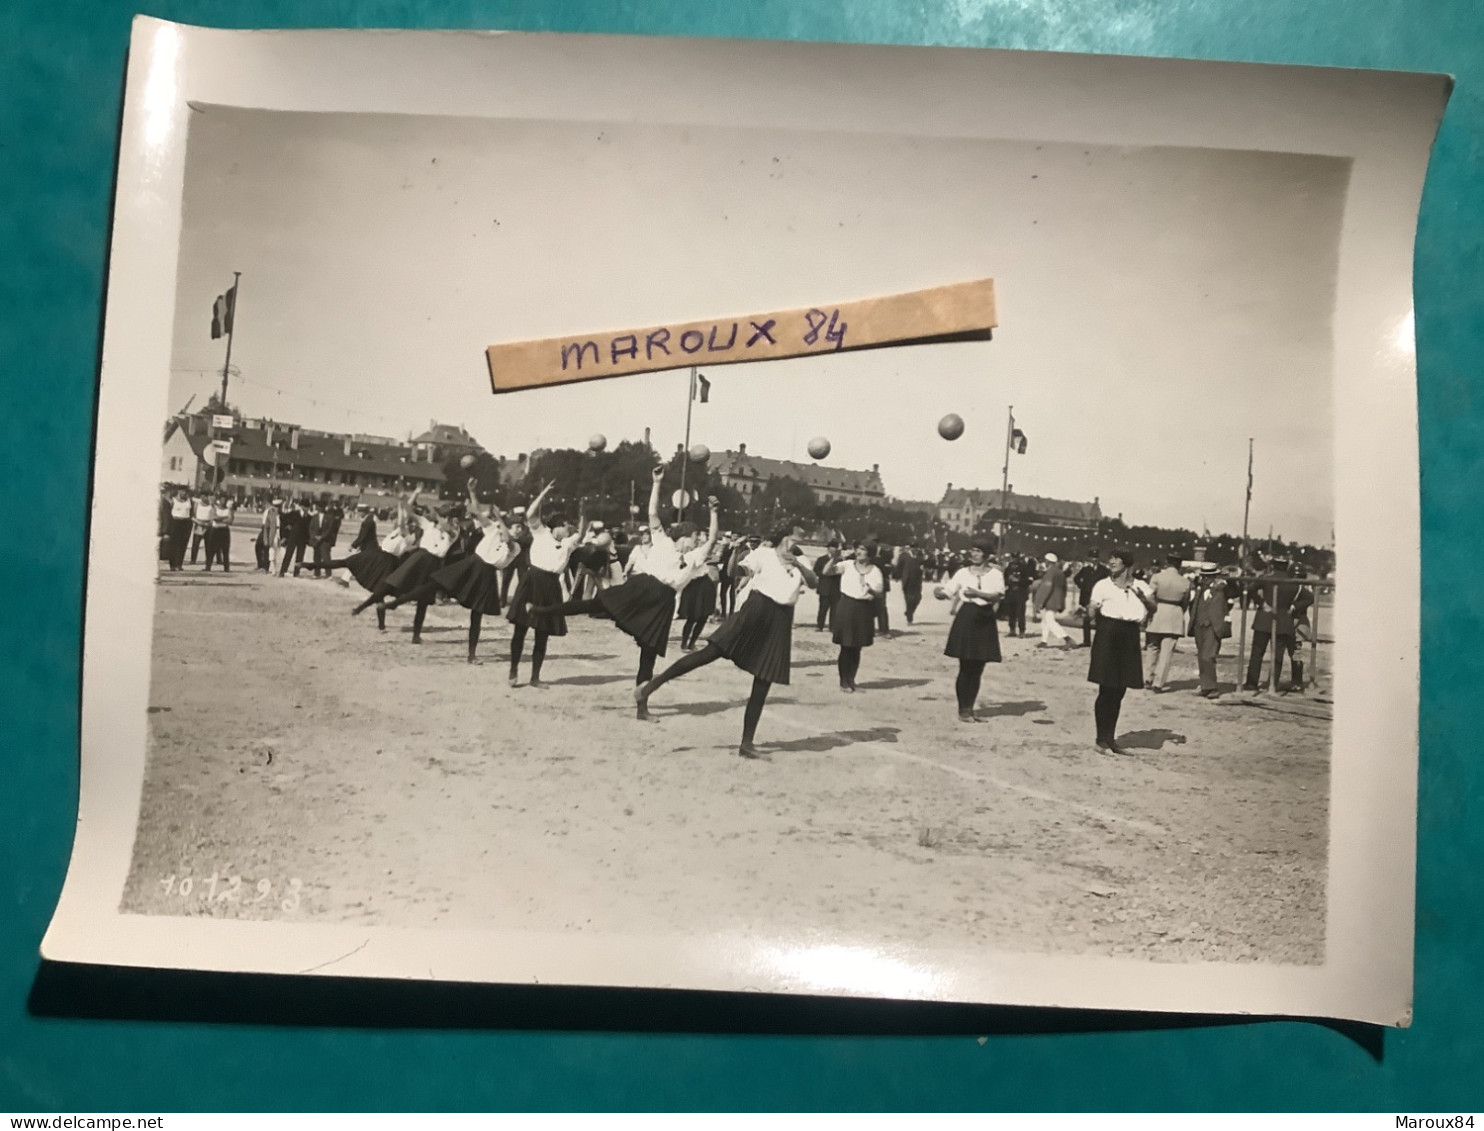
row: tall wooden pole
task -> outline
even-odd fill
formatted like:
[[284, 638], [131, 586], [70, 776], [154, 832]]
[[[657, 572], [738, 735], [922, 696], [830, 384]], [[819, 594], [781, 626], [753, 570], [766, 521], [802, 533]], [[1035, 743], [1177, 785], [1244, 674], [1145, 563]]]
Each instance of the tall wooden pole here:
[[221, 406], [224, 411], [227, 405], [229, 370], [235, 324], [235, 308], [240, 280], [240, 272], [234, 272], [234, 282], [231, 290], [232, 302], [229, 311], [229, 324], [227, 330], [227, 342], [225, 359], [222, 374], [221, 399]]
[[680, 488], [678, 498], [680, 503], [676, 507], [676, 522], [683, 518], [686, 502], [685, 487], [687, 467], [689, 460], [690, 440], [697, 375], [697, 367], [691, 366], [688, 387], [687, 409], [684, 446], [682, 452]]
[[1001, 526], [1001, 539], [999, 550], [1001, 555], [1008, 553], [1009, 535], [1008, 500], [1008, 475], [1014, 426], [1013, 405], [1008, 407], [1004, 460], [1002, 472], [1002, 487], [1000, 500]]
[[[1248, 529], [1253, 483], [1253, 439], [1249, 437], [1249, 459], [1241, 546], [1239, 560], [1239, 577], [1245, 574], [1247, 568], [1248, 546]], [[1247, 604], [1245, 592], [1240, 592], [1239, 599], [1241, 612], [1240, 619], [1239, 644], [1237, 678], [1239, 687], [1245, 680], [1245, 666], [1247, 615]]]
[[[235, 323], [235, 307], [241, 272], [234, 272], [234, 281], [231, 291], [231, 302], [228, 312], [227, 341], [222, 377], [220, 408], [224, 413], [227, 409], [227, 404], [229, 373]], [[219, 490], [225, 473], [219, 462], [214, 468], [215, 472], [214, 489]], [[220, 460], [220, 451], [217, 458]]]

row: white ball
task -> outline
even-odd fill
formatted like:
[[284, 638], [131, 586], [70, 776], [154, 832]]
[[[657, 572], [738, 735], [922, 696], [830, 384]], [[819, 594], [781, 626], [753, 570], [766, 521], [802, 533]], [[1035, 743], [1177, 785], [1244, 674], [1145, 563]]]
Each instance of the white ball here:
[[709, 458], [710, 452], [709, 448], [705, 445], [701, 443], [694, 443], [689, 450], [689, 457], [694, 462], [700, 463], [704, 462]]
[[600, 452], [605, 450], [607, 446], [607, 440], [606, 436], [600, 433], [595, 433], [590, 437], [589, 444], [589, 449], [594, 452]]
[[826, 458], [831, 453], [831, 442], [823, 436], [817, 436], [809, 441], [807, 448], [809, 455], [816, 460]]

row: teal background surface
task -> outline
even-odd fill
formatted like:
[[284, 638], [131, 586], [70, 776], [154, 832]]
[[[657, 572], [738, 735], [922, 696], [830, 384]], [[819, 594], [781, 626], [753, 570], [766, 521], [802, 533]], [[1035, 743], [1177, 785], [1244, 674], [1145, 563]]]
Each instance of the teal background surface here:
[[[39, 971], [38, 945], [65, 873], [76, 809], [79, 658], [90, 452], [117, 126], [132, 6], [79, 0], [8, 2], [0, 16], [0, 481], [12, 496], [0, 568], [0, 1111], [602, 1108], [931, 1109], [1358, 1109], [1401, 1112], [1479, 1110], [1484, 1092], [1484, 908], [1481, 755], [1477, 702], [1484, 685], [1477, 555], [1484, 542], [1484, 402], [1479, 383], [1484, 336], [1484, 7], [1472, 0], [741, 0], [714, 6], [676, 0], [293, 0], [174, 0], [149, 5], [147, 15], [227, 27], [323, 26], [491, 28], [1005, 47], [1451, 72], [1458, 80], [1428, 175], [1417, 244], [1416, 291], [1422, 460], [1423, 649], [1415, 1024], [1409, 1031], [1384, 1031], [1293, 1021], [1169, 1021], [1025, 1011], [804, 1002], [762, 1003], [709, 995], [302, 987], [295, 983]], [[1416, 600], [1416, 580], [1398, 569], [1396, 600]], [[1374, 537], [1389, 539], [1385, 516], [1376, 516]]]

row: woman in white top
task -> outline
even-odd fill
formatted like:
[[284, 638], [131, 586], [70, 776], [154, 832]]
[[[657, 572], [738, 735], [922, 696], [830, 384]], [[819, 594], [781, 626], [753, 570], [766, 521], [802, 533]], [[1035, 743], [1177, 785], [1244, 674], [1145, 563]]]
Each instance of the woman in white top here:
[[771, 685], [789, 683], [792, 630], [796, 602], [803, 588], [817, 585], [817, 576], [801, 558], [798, 540], [789, 526], [774, 532], [768, 543], [752, 552], [741, 565], [750, 580], [747, 601], [717, 628], [704, 648], [681, 657], [659, 676], [635, 689], [636, 712], [639, 719], [648, 719], [647, 700], [664, 683], [725, 657], [755, 677], [745, 713], [739, 755], [749, 758], [763, 758], [753, 741]]
[[[415, 520], [421, 532], [417, 548], [405, 557], [382, 582], [378, 584], [365, 601], [352, 610], [352, 615], [357, 615], [374, 603], [378, 606], [378, 627], [385, 628], [385, 602], [388, 597], [396, 598], [421, 591], [431, 575], [441, 567], [452, 544], [455, 529], [448, 515], [431, 517], [412, 508]], [[421, 632], [432, 596], [418, 600], [412, 627], [412, 644], [421, 644]]]
[[399, 597], [388, 605], [389, 610], [405, 603], [430, 604], [441, 591], [470, 611], [467, 663], [478, 664], [476, 653], [484, 615], [498, 615], [501, 610], [500, 591], [501, 571], [513, 562], [516, 552], [510, 531], [497, 507], [479, 502], [476, 491], [476, 480], [471, 477], [468, 481], [468, 512], [480, 526], [482, 533], [472, 552], [435, 570], [419, 590]]
[[189, 492], [183, 489], [176, 493], [171, 503], [168, 533], [169, 539], [169, 571], [180, 571], [183, 567], [186, 550], [190, 537], [192, 526], [192, 504]]
[[839, 577], [839, 595], [833, 611], [833, 640], [839, 647], [837, 666], [841, 690], [853, 693], [856, 689], [855, 679], [859, 669], [862, 649], [873, 645], [878, 611], [877, 602], [885, 593], [885, 580], [880, 568], [874, 564], [872, 547], [863, 541], [854, 545], [851, 558], [830, 561], [825, 568], [828, 573]]
[[[665, 530], [659, 514], [661, 481], [666, 468], [662, 465], [654, 467], [649, 502], [650, 550], [622, 584], [600, 589], [594, 597], [534, 608], [534, 612], [561, 616], [605, 613], [617, 627], [634, 639], [640, 651], [635, 686], [642, 686], [653, 677], [656, 658], [666, 653], [670, 628], [676, 610], [677, 596], [698, 572], [694, 564], [685, 560], [678, 545]], [[710, 528], [705, 548], [708, 553], [718, 531], [717, 499], [712, 496], [710, 503]]]
[[1140, 641], [1140, 627], [1157, 606], [1153, 591], [1146, 583], [1133, 578], [1133, 556], [1126, 551], [1114, 551], [1107, 560], [1109, 576], [1098, 581], [1092, 589], [1088, 604], [1089, 615], [1095, 616], [1095, 633], [1091, 651], [1088, 681], [1098, 684], [1099, 692], [1095, 703], [1096, 747], [1100, 753], [1125, 754], [1116, 741], [1116, 730], [1124, 692], [1129, 688], [1140, 688], [1144, 685]]
[[542, 687], [540, 677], [549, 636], [565, 636], [567, 629], [565, 618], [559, 611], [549, 611], [561, 604], [563, 597], [561, 577], [575, 548], [580, 544], [586, 524], [580, 512], [576, 529], [560, 518], [552, 516], [549, 526], [542, 516], [542, 503], [554, 485], [551, 481], [529, 505], [527, 519], [530, 532], [529, 567], [519, 583], [506, 615], [515, 628], [511, 643], [509, 683], [513, 687], [519, 684], [519, 667], [528, 631], [534, 633], [530, 686]]
[[[374, 539], [360, 550], [342, 559], [333, 560], [328, 564], [331, 571], [343, 568], [369, 593], [377, 593], [379, 588], [402, 563], [413, 550], [413, 542], [407, 531], [409, 516], [406, 502], [398, 497], [395, 528], [378, 544]], [[385, 632], [385, 605], [377, 601], [376, 605], [378, 628]]]
[[968, 550], [968, 564], [959, 569], [944, 583], [933, 588], [934, 596], [940, 600], [951, 599], [959, 602], [943, 653], [958, 660], [959, 672], [956, 682], [958, 717], [961, 722], [978, 722], [974, 710], [986, 664], [1001, 662], [1001, 654], [997, 626], [997, 604], [1007, 591], [1003, 573], [989, 559], [988, 546], [976, 544]]
[[692, 571], [691, 580], [681, 591], [676, 614], [683, 622], [681, 637], [681, 650], [692, 651], [697, 647], [701, 631], [717, 609], [720, 574], [716, 548], [718, 531], [713, 523], [709, 537], [704, 540], [698, 531], [693, 531], [677, 543], [683, 561]]

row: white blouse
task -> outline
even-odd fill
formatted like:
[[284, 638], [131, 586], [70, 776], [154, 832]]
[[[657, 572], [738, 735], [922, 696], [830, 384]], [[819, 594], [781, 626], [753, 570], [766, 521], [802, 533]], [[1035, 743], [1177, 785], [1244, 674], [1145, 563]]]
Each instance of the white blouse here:
[[1118, 585], [1110, 578], [1102, 578], [1094, 585], [1089, 598], [1089, 611], [1110, 619], [1142, 623], [1148, 615], [1147, 608], [1133, 590], [1137, 590], [1152, 598], [1153, 592], [1146, 583], [1135, 579], [1127, 589]]
[[807, 583], [797, 567], [783, 564], [775, 548], [763, 546], [751, 552], [741, 564], [752, 573], [748, 592], [758, 592], [779, 605], [794, 605]]
[[189, 499], [183, 500], [177, 499], [171, 503], [171, 517], [177, 519], [190, 518], [192, 513], [192, 505]]
[[885, 584], [881, 570], [872, 564], [864, 573], [859, 569], [854, 561], [845, 561], [839, 571], [841, 595], [857, 600], [870, 601], [884, 592]]
[[484, 535], [475, 546], [474, 555], [481, 560], [498, 568], [502, 568], [510, 563], [514, 556], [511, 546], [498, 526], [492, 524], [485, 528]]
[[968, 587], [990, 595], [988, 597], [968, 596], [963, 597], [964, 601], [985, 607], [1005, 593], [1005, 581], [1002, 573], [997, 567], [989, 566], [981, 574], [966, 566], [959, 569], [943, 587], [946, 597], [957, 598]]
[[672, 587], [683, 587], [685, 567], [674, 540], [664, 530], [654, 529], [651, 533], [651, 545], [640, 548], [645, 551], [641, 556], [637, 549], [631, 559], [631, 573], [650, 575]]
[[422, 529], [421, 548], [440, 558], [446, 555], [451, 545], [451, 537], [435, 522], [419, 516], [419, 523]]
[[393, 530], [381, 543], [381, 549], [395, 556], [399, 556], [405, 552], [407, 547], [407, 538], [398, 530]]
[[553, 574], [560, 574], [566, 569], [572, 552], [578, 543], [575, 533], [564, 542], [558, 542], [548, 527], [542, 525], [531, 529], [532, 540], [529, 549], [529, 557], [531, 566]]

